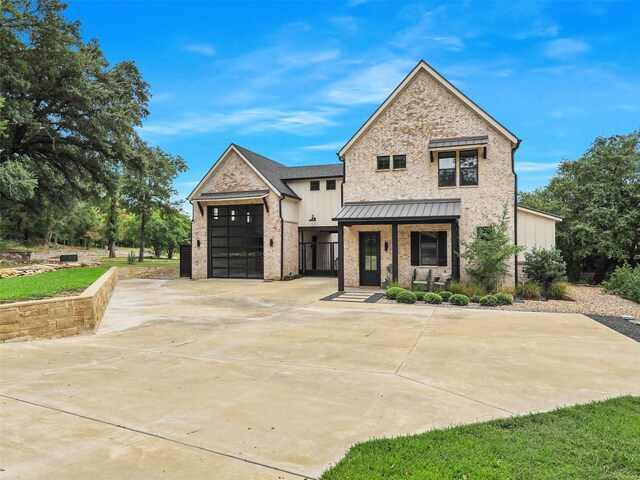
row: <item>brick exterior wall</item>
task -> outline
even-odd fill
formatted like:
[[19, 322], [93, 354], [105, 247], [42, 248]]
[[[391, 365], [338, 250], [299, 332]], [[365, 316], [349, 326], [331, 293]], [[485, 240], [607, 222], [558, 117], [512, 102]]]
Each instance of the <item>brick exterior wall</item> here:
[[[498, 218], [506, 207], [511, 239], [513, 240], [515, 183], [511, 162], [511, 142], [424, 71], [420, 71], [345, 155], [345, 169], [344, 202], [461, 198], [460, 242], [470, 240], [476, 228]], [[428, 144], [430, 139], [479, 135], [488, 135], [487, 158], [479, 158], [479, 186], [438, 188], [438, 161], [430, 162]], [[377, 171], [376, 156], [406, 154], [406, 170]], [[345, 285], [355, 285], [352, 271], [347, 272], [347, 264], [357, 260], [357, 253], [347, 236], [345, 228]], [[406, 266], [400, 263], [400, 279], [407, 278]], [[461, 258], [461, 277], [465, 279], [465, 263]], [[513, 282], [513, 272], [510, 277], [504, 280], [506, 284]], [[514, 272], [513, 260], [509, 271]], [[400, 257], [407, 256], [401, 250]]]
[[[220, 163], [212, 175], [202, 187], [199, 193], [230, 192], [270, 189], [269, 187], [233, 149], [227, 156], [220, 160]], [[279, 214], [280, 205], [278, 195], [271, 190], [266, 198], [269, 208], [269, 213], [263, 210], [264, 232], [264, 279], [279, 280], [281, 271], [280, 264], [281, 221]], [[201, 214], [195, 201], [193, 208], [192, 233], [192, 278], [197, 279], [207, 278], [208, 274], [207, 217], [207, 207], [214, 205], [250, 204], [263, 203], [255, 200], [228, 200], [201, 202], [205, 214]], [[270, 246], [270, 240], [273, 240], [273, 246]], [[201, 240], [198, 248], [198, 240]]]
[[299, 260], [298, 256], [299, 248], [298, 225], [297, 223], [284, 221], [284, 230], [283, 271], [283, 275], [296, 275], [299, 271]]

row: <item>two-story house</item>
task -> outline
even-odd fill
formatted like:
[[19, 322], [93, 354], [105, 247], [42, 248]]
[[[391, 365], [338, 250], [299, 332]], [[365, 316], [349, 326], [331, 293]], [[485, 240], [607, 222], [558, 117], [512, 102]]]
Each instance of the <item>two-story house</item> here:
[[[193, 206], [192, 251], [192, 278], [262, 278], [276, 281], [288, 275], [338, 275], [338, 289], [378, 286], [388, 277], [408, 286], [415, 267], [427, 266], [437, 273], [449, 270], [455, 280], [465, 276], [465, 261], [458, 256], [461, 242], [469, 241], [476, 230], [506, 213], [512, 242], [529, 246], [555, 247], [555, 224], [560, 217], [516, 206], [517, 183], [513, 157], [521, 141], [422, 60], [337, 154], [343, 163], [290, 168], [232, 143], [189, 196]], [[517, 258], [513, 259], [509, 284], [517, 278]]]

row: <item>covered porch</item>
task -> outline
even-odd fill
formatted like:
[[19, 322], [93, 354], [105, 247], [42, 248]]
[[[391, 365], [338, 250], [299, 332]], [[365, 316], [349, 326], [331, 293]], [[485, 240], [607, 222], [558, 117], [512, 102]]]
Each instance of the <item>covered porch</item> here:
[[398, 201], [346, 204], [334, 219], [338, 222], [338, 290], [343, 291], [347, 288], [380, 287], [384, 281], [398, 282], [406, 287], [410, 287], [414, 270], [418, 268], [429, 268], [434, 276], [450, 271], [452, 280], [459, 280], [459, 234], [460, 200], [456, 199], [440, 200]]

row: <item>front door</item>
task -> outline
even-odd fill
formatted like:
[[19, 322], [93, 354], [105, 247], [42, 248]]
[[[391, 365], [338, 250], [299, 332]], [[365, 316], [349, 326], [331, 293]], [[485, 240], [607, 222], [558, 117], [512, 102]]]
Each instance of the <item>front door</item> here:
[[381, 280], [380, 244], [380, 232], [360, 232], [359, 260], [360, 268], [360, 285], [365, 286], [381, 286]]

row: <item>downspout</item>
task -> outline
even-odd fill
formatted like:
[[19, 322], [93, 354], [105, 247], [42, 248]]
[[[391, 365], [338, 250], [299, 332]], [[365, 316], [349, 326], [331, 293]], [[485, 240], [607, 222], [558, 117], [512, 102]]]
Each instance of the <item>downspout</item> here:
[[282, 195], [279, 200], [279, 216], [281, 225], [280, 238], [280, 280], [282, 281], [284, 277], [284, 263], [283, 265], [284, 257], [284, 223], [282, 213], [282, 202], [284, 199], [284, 195]]
[[[517, 174], [515, 168], [515, 152], [519, 147], [522, 140], [518, 139], [517, 143], [512, 147], [511, 157], [512, 167], [512, 172], [514, 176], [514, 184], [515, 188], [514, 199], [514, 239], [515, 245], [518, 245], [518, 235], [517, 237], [518, 225], [518, 181]], [[515, 258], [514, 281], [516, 288], [518, 284], [518, 254], [516, 252]]]
[[189, 202], [191, 204], [192, 208], [192, 220], [190, 224], [190, 229], [191, 251], [191, 266], [190, 273], [191, 271], [189, 278], [193, 280], [193, 223], [195, 218], [195, 214], [193, 202], [190, 199]]

